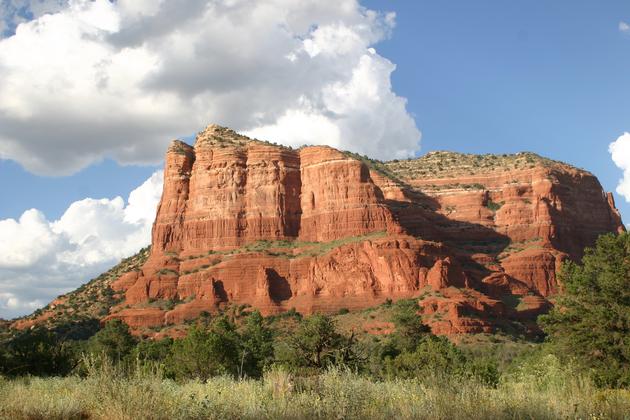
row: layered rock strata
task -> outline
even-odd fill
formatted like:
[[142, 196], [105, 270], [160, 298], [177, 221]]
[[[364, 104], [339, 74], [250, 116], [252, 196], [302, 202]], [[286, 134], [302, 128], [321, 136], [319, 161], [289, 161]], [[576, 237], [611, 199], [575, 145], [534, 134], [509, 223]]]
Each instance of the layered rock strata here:
[[252, 140], [219, 126], [210, 126], [197, 137], [194, 147], [174, 140], [166, 155], [164, 189], [153, 230], [151, 255], [140, 271], [129, 272], [111, 285], [125, 300], [109, 316], [122, 319], [138, 332], [175, 325], [232, 304], [248, 304], [270, 315], [294, 308], [303, 313], [324, 312], [371, 307], [388, 299], [418, 298], [427, 323], [439, 334], [489, 332], [514, 322], [532, 326], [531, 321], [550, 306], [548, 298], [558, 291], [557, 269], [565, 258], [579, 259], [584, 247], [592, 245], [599, 234], [623, 230], [619, 214], [593, 174], [541, 158], [518, 168], [495, 165], [462, 173], [461, 169], [420, 175], [414, 170], [423, 165], [423, 159], [381, 164], [325, 147], [306, 147], [295, 150]]

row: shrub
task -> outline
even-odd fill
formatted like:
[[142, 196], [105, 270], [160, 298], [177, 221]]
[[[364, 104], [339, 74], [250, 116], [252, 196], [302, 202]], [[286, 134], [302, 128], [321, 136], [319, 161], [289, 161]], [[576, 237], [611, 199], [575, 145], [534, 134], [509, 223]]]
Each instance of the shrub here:
[[114, 362], [119, 362], [126, 358], [133, 351], [136, 344], [136, 340], [131, 334], [127, 325], [119, 319], [114, 319], [106, 323], [104, 328], [97, 332], [89, 341], [89, 348], [92, 353], [104, 355]]
[[505, 203], [498, 203], [491, 201], [493, 200], [488, 200], [486, 204], [486, 207], [491, 210], [495, 212], [499, 210], [503, 205]]

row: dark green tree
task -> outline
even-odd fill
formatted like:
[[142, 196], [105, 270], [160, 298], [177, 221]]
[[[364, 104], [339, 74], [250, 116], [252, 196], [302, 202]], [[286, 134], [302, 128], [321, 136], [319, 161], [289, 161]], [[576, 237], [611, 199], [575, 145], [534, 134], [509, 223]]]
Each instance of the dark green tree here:
[[183, 339], [174, 342], [170, 365], [179, 379], [194, 378], [205, 380], [215, 375], [228, 374], [236, 376], [239, 372], [241, 357], [240, 337], [234, 324], [225, 316], [221, 316], [212, 320], [209, 326], [199, 325], [192, 327], [187, 336]]
[[294, 334], [288, 339], [288, 352], [279, 356], [284, 362], [295, 367], [304, 367], [320, 369], [336, 364], [344, 364], [355, 357], [351, 348], [354, 340], [343, 336], [337, 330], [335, 322], [330, 316], [316, 314], [302, 320]]
[[341, 340], [341, 336], [337, 331], [335, 322], [332, 318], [321, 314], [316, 314], [305, 319], [301, 322], [296, 332], [291, 341], [299, 359], [309, 366], [321, 368], [331, 364], [335, 359], [334, 354], [339, 347]]
[[376, 377], [385, 378], [389, 377], [414, 378], [432, 376], [442, 377], [455, 375], [463, 377], [470, 377], [490, 385], [496, 385], [500, 376], [496, 362], [489, 358], [484, 359], [468, 357], [456, 346], [444, 337], [438, 337], [431, 333], [430, 328], [423, 323], [418, 304], [416, 299], [408, 299], [399, 301], [390, 305], [392, 309], [391, 320], [396, 328], [393, 333], [385, 337], [365, 343], [370, 362], [366, 366], [366, 370]]
[[2, 373], [8, 370], [8, 355], [6, 349], [6, 347], [4, 343], [0, 343], [0, 373]]
[[620, 235], [608, 234], [599, 238], [594, 249], [587, 249], [580, 265], [569, 262], [564, 263], [560, 277], [562, 291], [557, 300], [555, 307], [548, 315], [540, 317], [540, 321], [553, 351], [560, 357], [571, 357], [592, 370], [597, 383], [602, 386], [630, 386], [630, 234], [625, 233]]
[[400, 354], [393, 358], [386, 358], [384, 362], [387, 376], [407, 378], [423, 377], [434, 374], [450, 375], [462, 373], [466, 365], [466, 359], [462, 352], [446, 338], [427, 334], [422, 339], [413, 350], [403, 350]]
[[265, 320], [259, 311], [253, 311], [247, 318], [242, 334], [240, 374], [252, 377], [260, 377], [265, 367], [270, 365], [274, 360], [274, 350], [273, 331], [265, 324]]
[[133, 356], [141, 361], [154, 362], [163, 362], [169, 359], [172, 353], [173, 342], [173, 338], [166, 338], [159, 340], [143, 340], [138, 343], [133, 352]]
[[400, 351], [409, 350], [413, 350], [430, 331], [429, 327], [422, 322], [422, 318], [419, 313], [420, 310], [417, 299], [414, 299], [397, 301], [393, 306], [392, 320], [397, 330], [391, 335], [392, 344]]
[[384, 366], [382, 362], [386, 359], [393, 359], [404, 352], [413, 352], [426, 335], [431, 335], [429, 327], [423, 324], [421, 315], [419, 313], [420, 309], [416, 299], [409, 299], [396, 302], [389, 305], [392, 309], [392, 314], [390, 320], [395, 324], [395, 331], [369, 351], [371, 360], [369, 368], [375, 374], [384, 374], [382, 370]]
[[21, 375], [54, 376], [61, 376], [69, 374], [74, 367], [74, 353], [70, 342], [63, 342], [53, 333], [43, 328], [26, 331], [19, 334], [6, 344], [4, 352], [3, 373], [7, 375], [17, 376]]
[[165, 377], [171, 378], [175, 378], [175, 372], [172, 365], [172, 358], [174, 342], [173, 338], [164, 338], [160, 340], [148, 339], [140, 341], [134, 349], [129, 358], [134, 362], [147, 367], [158, 368]]
[[114, 362], [120, 362], [128, 356], [135, 348], [137, 341], [130, 332], [127, 324], [118, 319], [113, 319], [105, 324], [104, 328], [97, 332], [94, 336], [90, 338], [88, 347], [90, 352], [95, 354], [104, 355]]

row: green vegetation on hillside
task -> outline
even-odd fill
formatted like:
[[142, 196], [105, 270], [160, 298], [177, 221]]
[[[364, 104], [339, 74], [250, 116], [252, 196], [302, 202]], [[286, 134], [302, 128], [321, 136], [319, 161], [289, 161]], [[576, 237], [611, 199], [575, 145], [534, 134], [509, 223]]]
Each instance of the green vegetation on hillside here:
[[559, 167], [570, 168], [567, 164], [549, 159], [530, 152], [523, 152], [515, 154], [490, 154], [480, 155], [440, 151], [429, 153], [417, 159], [411, 159], [395, 160], [383, 163], [387, 170], [398, 178], [407, 179], [419, 179], [424, 178], [431, 179], [448, 178], [456, 176], [468, 176], [496, 171], [508, 172], [515, 170], [530, 169], [536, 167], [544, 167], [548, 168]]
[[568, 262], [564, 264], [560, 278], [564, 293], [560, 295], [553, 311], [541, 319], [543, 327], [555, 352], [565, 360], [569, 357], [574, 358], [582, 365], [591, 370], [597, 383], [603, 386], [630, 387], [630, 232], [619, 235], [609, 234], [599, 237], [595, 249], [587, 249], [581, 265]]
[[488, 200], [486, 204], [486, 207], [494, 212], [495, 212], [501, 209], [501, 208], [504, 204], [504, 202], [498, 203], [491, 201], [493, 200]]
[[399, 178], [397, 174], [388, 167], [387, 163], [376, 159], [371, 158], [367, 156], [352, 152], [348, 151], [344, 151], [343, 154], [348, 157], [357, 160], [361, 162], [365, 165], [371, 170], [375, 171], [381, 175], [393, 181], [401, 186], [404, 186], [404, 182]]
[[149, 257], [150, 246], [141, 250], [136, 254], [123, 260], [113, 268], [84, 284], [74, 291], [58, 297], [55, 301], [27, 316], [20, 319], [20, 321], [37, 321], [37, 325], [65, 336], [70, 339], [82, 339], [91, 336], [99, 327], [99, 320], [109, 314], [110, 308], [120, 302], [120, 297], [115, 294], [109, 285], [123, 274], [135, 270], [139, 270]]
[[196, 138], [196, 145], [206, 144], [223, 148], [228, 146], [237, 147], [244, 147], [251, 143], [255, 143], [273, 146], [287, 150], [292, 150], [291, 147], [276, 143], [247, 137], [238, 133], [231, 129], [216, 125], [210, 125], [203, 131], [199, 133]]
[[[335, 240], [326, 242], [314, 242], [291, 240], [260, 240], [243, 246], [239, 248], [223, 251], [209, 250], [205, 254], [191, 255], [185, 259], [190, 260], [205, 258], [211, 255], [216, 255], [222, 257], [231, 257], [238, 254], [257, 253], [263, 253], [270, 256], [277, 257], [282, 257], [292, 259], [306, 257], [311, 257], [324, 255], [333, 250], [342, 246], [385, 237], [387, 232], [380, 231], [358, 236], [350, 236]], [[206, 269], [222, 261], [218, 258], [205, 266], [199, 268]], [[200, 271], [198, 268], [196, 271], [186, 272], [184, 274]]]
[[351, 236], [327, 242], [286, 241], [268, 241], [262, 240], [246, 246], [241, 250], [234, 251], [237, 253], [244, 252], [264, 252], [272, 256], [283, 256], [289, 258], [311, 257], [324, 255], [333, 250], [342, 246], [385, 237], [387, 232], [379, 231], [358, 236]]

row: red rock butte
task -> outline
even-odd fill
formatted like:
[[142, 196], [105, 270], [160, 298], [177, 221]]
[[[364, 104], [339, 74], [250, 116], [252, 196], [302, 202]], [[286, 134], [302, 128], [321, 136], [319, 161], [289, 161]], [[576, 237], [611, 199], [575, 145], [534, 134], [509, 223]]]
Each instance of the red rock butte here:
[[598, 235], [625, 229], [611, 197], [591, 173], [529, 153], [478, 156], [436, 151], [418, 159], [380, 162], [324, 146], [304, 147], [296, 150], [246, 138], [226, 128], [211, 125], [197, 136], [194, 148], [180, 141], [173, 141], [166, 154], [163, 194], [153, 228], [151, 254], [142, 269], [122, 275], [111, 287], [125, 299], [112, 309], [108, 319], [121, 318], [136, 331], [179, 324], [208, 312], [212, 313], [231, 304], [248, 304], [266, 314], [276, 314], [293, 308], [304, 314], [368, 308], [390, 299], [417, 298], [426, 321], [437, 334], [487, 333], [516, 322], [534, 329], [536, 316], [550, 308], [550, 299], [558, 290], [557, 270], [564, 259], [579, 259], [585, 247], [593, 245]]

